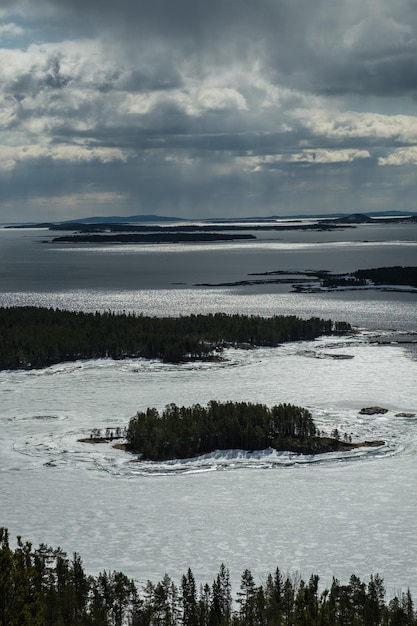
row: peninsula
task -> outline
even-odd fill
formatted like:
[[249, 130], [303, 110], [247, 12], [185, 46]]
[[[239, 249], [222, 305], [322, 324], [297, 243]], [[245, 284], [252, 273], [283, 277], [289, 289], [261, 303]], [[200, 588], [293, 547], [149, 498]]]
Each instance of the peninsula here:
[[367, 269], [360, 269], [350, 273], [334, 273], [328, 270], [275, 270], [248, 274], [249, 278], [233, 282], [211, 283], [201, 283], [194, 285], [200, 287], [236, 287], [275, 284], [290, 284], [293, 292], [305, 292], [310, 293], [325, 292], [337, 290], [355, 290], [406, 291], [415, 291], [417, 287], [417, 266], [390, 266]]
[[0, 369], [29, 369], [46, 367], [60, 362], [101, 358], [123, 359], [132, 358], [160, 359], [166, 362], [179, 363], [192, 360], [220, 359], [219, 354], [224, 348], [242, 346], [248, 347], [267, 346], [273, 347], [285, 342], [314, 339], [322, 335], [345, 334], [352, 330], [347, 322], [335, 322], [314, 317], [306, 320], [293, 316], [277, 316], [266, 318], [258, 316], [230, 315], [223, 313], [184, 316], [176, 318], [161, 318], [122, 313], [105, 312], [87, 313], [35, 307], [0, 308]]

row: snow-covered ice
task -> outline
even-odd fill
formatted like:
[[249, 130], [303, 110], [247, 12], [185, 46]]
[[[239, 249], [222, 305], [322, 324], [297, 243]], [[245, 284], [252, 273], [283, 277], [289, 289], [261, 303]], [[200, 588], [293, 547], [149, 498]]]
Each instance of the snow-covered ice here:
[[[70, 363], [27, 372], [0, 372], [2, 438], [0, 442], [1, 524], [35, 543], [43, 542], [81, 553], [87, 571], [118, 569], [139, 580], [159, 580], [167, 571], [176, 581], [190, 565], [200, 582], [212, 581], [222, 561], [230, 568], [235, 586], [244, 568], [249, 567], [260, 580], [278, 565], [283, 572], [297, 570], [305, 577], [318, 572], [324, 584], [330, 584], [332, 575], [346, 581], [352, 572], [366, 579], [372, 572], [383, 575], [389, 593], [410, 587], [416, 594], [417, 516], [416, 484], [417, 418], [397, 417], [397, 412], [417, 413], [417, 362], [405, 344], [371, 344], [372, 333], [366, 332], [347, 338], [323, 338], [310, 342], [298, 342], [271, 349], [227, 350], [225, 362], [190, 364], [179, 366], [141, 360], [116, 361], [106, 360]], [[169, 402], [180, 404], [205, 403], [211, 399], [259, 401], [269, 405], [286, 401], [310, 408], [319, 429], [351, 433], [353, 440], [384, 439], [382, 448], [361, 448], [351, 452], [310, 457], [272, 451], [250, 454], [240, 451], [220, 451], [197, 459], [159, 463], [139, 463], [110, 444], [89, 445], [78, 442], [94, 428], [123, 427], [136, 412], [152, 405], [162, 409]], [[359, 408], [376, 404], [388, 408], [388, 413], [371, 416], [359, 415]]]

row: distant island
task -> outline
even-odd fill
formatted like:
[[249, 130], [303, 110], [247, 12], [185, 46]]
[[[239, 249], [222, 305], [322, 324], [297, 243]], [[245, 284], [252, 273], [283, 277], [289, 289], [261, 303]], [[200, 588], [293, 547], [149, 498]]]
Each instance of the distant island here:
[[394, 286], [409, 286], [417, 288], [417, 266], [391, 266], [389, 267], [383, 267], [368, 269], [361, 269], [349, 274], [330, 274], [322, 278], [321, 283], [322, 287], [332, 288], [337, 287], [357, 287], [389, 285]]
[[21, 369], [40, 368], [62, 362], [83, 359], [110, 358], [116, 359], [133, 358], [160, 359], [167, 362], [179, 363], [184, 361], [220, 358], [220, 351], [229, 346], [276, 346], [283, 342], [311, 340], [322, 335], [350, 333], [351, 329], [349, 323], [322, 319], [314, 317], [306, 320], [293, 316], [277, 316], [266, 318], [258, 316], [228, 315], [223, 313], [184, 316], [177, 318], [161, 318], [130, 314], [106, 312], [87, 313], [35, 307], [0, 308], [0, 369]]
[[54, 237], [51, 241], [47, 241], [43, 243], [104, 244], [162, 243], [181, 243], [231, 241], [238, 240], [253, 240], [257, 238], [252, 232], [263, 231], [281, 232], [290, 230], [307, 231], [330, 231], [347, 228], [353, 228], [353, 226], [331, 223], [322, 223], [279, 225], [275, 223], [246, 225], [230, 224], [221, 225], [217, 224], [203, 225], [184, 224], [172, 226], [152, 225], [113, 224], [104, 223], [91, 225], [86, 224], [50, 226], [49, 231], [73, 231], [76, 226], [77, 233]]
[[[217, 223], [203, 224], [179, 224], [173, 225], [149, 224], [143, 225], [118, 223], [114, 224], [105, 222], [98, 224], [61, 224], [50, 226], [48, 230], [55, 231], [76, 231], [78, 232], [70, 237], [74, 237], [97, 234], [118, 233], [149, 233], [154, 234], [204, 233], [211, 234], [223, 232], [230, 232], [234, 233], [242, 231], [270, 231], [279, 232], [291, 230], [312, 231], [322, 231], [352, 228], [355, 226], [343, 224], [318, 222], [306, 223], [292, 223], [278, 224], [275, 222], [252, 224], [243, 223], [221, 224]], [[56, 238], [51, 241], [59, 241], [63, 238]]]
[[391, 266], [368, 269], [361, 269], [351, 273], [333, 273], [328, 270], [276, 270], [248, 274], [251, 278], [239, 281], [216, 283], [198, 283], [194, 286], [219, 287], [247, 286], [267, 284], [290, 284], [294, 292], [310, 292], [329, 291], [337, 289], [349, 290], [360, 289], [374, 289], [395, 291], [400, 290], [407, 290], [414, 291], [417, 287], [417, 266]]
[[358, 213], [352, 213], [354, 214], [344, 215], [338, 217], [321, 219], [322, 223], [337, 224], [368, 224], [383, 223], [387, 224], [409, 223], [417, 223], [417, 214], [410, 214], [407, 216], [403, 216], [386, 214], [383, 219], [379, 219], [366, 214]]
[[98, 216], [51, 222], [35, 222], [7, 224], [5, 228], [49, 228], [53, 230], [57, 229], [71, 231], [82, 231], [83, 227], [90, 228], [95, 226], [98, 228], [103, 227], [107, 228], [120, 226], [125, 227], [140, 224], [139, 228], [146, 224], [153, 227], [159, 224], [179, 226], [184, 223], [197, 222], [209, 225], [246, 224], [250, 227], [263, 224], [268, 228], [272, 223], [287, 222], [286, 228], [306, 228], [303, 224], [296, 224], [302, 220], [316, 220], [324, 229], [334, 227], [338, 225], [351, 226], [364, 223], [417, 223], [417, 213], [408, 211], [394, 211], [373, 212], [344, 214], [346, 213], [277, 215], [261, 216], [209, 218], [181, 218], [174, 216], [164, 216], [153, 214], [148, 214], [124, 216]]
[[292, 231], [331, 231], [357, 227], [362, 224], [372, 224], [376, 225], [400, 223], [405, 224], [417, 223], [417, 214], [386, 216], [382, 219], [364, 214], [355, 214], [325, 217], [313, 216], [307, 220], [272, 216], [268, 218], [249, 218], [225, 220], [202, 220], [197, 223], [176, 218], [170, 218], [154, 215], [102, 218], [92, 218], [51, 223], [44, 222], [24, 224], [6, 225], [5, 228], [46, 228], [52, 232], [63, 231], [71, 233], [43, 241], [43, 243], [61, 244], [63, 243], [105, 245], [122, 244], [165, 244], [232, 241], [237, 240], [255, 240], [257, 231], [285, 232]]
[[143, 221], [137, 220], [133, 223], [129, 222], [115, 221], [95, 220], [88, 223], [86, 220], [46, 224], [20, 225], [15, 227], [47, 228], [51, 231], [68, 231], [72, 234], [63, 235], [44, 241], [44, 243], [101, 244], [168, 243], [183, 243], [246, 240], [256, 239], [254, 232], [261, 231], [283, 232], [288, 231], [330, 231], [356, 227], [361, 224], [417, 223], [417, 216], [399, 217], [376, 219], [363, 214], [352, 214], [339, 217], [319, 218], [315, 221], [287, 220], [281, 223], [276, 219], [267, 220], [262, 218], [256, 223], [246, 220], [232, 220], [229, 224], [218, 221], [196, 224], [179, 221], [169, 224], [167, 219], [162, 220], [159, 224], [149, 220], [148, 224], [145, 215]]
[[140, 455], [141, 460], [163, 461], [196, 457], [218, 450], [239, 449], [250, 451], [272, 448], [278, 451], [287, 451], [308, 455], [339, 451], [345, 451], [362, 446], [382, 446], [384, 441], [353, 443], [347, 434], [341, 439], [337, 430], [333, 431], [331, 437], [321, 435], [315, 425], [311, 414], [307, 409], [289, 404], [280, 404], [268, 409], [267, 405], [242, 402], [219, 402], [212, 400], [205, 407], [198, 404], [188, 407], [169, 404], [161, 414], [154, 408], [149, 408], [144, 412], [139, 412], [130, 421], [126, 434], [127, 450]]
[[238, 240], [253, 240], [257, 238], [254, 235], [237, 233], [231, 234], [208, 232], [174, 232], [171, 230], [170, 232], [142, 233], [95, 234], [80, 234], [63, 236], [57, 237], [52, 239], [52, 243], [73, 243], [80, 244], [84, 243], [103, 244], [113, 244], [117, 243], [122, 244], [145, 243], [182, 243], [205, 242], [231, 241]]

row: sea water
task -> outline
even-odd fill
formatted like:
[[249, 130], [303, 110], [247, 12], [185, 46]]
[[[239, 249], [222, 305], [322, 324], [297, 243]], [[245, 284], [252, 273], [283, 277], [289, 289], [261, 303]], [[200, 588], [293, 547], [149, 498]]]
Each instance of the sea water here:
[[[201, 289], [183, 285], [176, 288], [161, 279], [160, 289], [149, 289], [137, 273], [138, 289], [119, 288], [115, 271], [112, 288], [95, 285], [102, 252], [61, 251], [60, 284], [45, 259], [52, 244], [42, 244], [29, 232], [7, 231], [3, 251], [3, 285], [0, 299], [3, 306], [31, 304], [88, 310], [131, 310], [153, 314], [183, 314], [191, 312], [221, 311], [268, 315], [278, 313], [312, 314], [351, 321], [361, 328], [350, 337], [324, 337], [312, 342], [298, 342], [268, 349], [225, 351], [223, 362], [174, 365], [142, 360], [100, 360], [62, 364], [40, 370], [0, 373], [0, 416], [2, 435], [0, 442], [0, 524], [36, 543], [43, 542], [81, 553], [87, 571], [94, 573], [107, 569], [118, 569], [140, 581], [161, 579], [166, 572], [176, 580], [191, 566], [199, 582], [212, 582], [222, 561], [229, 567], [236, 592], [241, 571], [249, 567], [259, 582], [278, 565], [283, 572], [318, 573], [323, 584], [329, 585], [334, 575], [344, 582], [354, 573], [364, 578], [377, 572], [384, 577], [389, 595], [409, 587], [417, 595], [416, 555], [417, 418], [397, 415], [417, 413], [417, 363], [414, 349], [417, 295], [388, 293], [295, 294], [277, 289]], [[286, 401], [309, 408], [320, 430], [345, 432], [355, 441], [383, 440], [383, 446], [359, 448], [348, 453], [308, 456], [272, 452], [219, 451], [201, 458], [163, 463], [138, 463], [132, 456], [107, 444], [92, 445], [78, 441], [94, 429], [124, 427], [136, 412], [152, 405], [160, 409], [170, 402], [180, 404], [205, 403], [211, 399], [262, 402], [268, 405]], [[255, 261], [268, 272], [285, 263], [275, 241], [270, 251], [256, 254], [243, 247], [238, 255], [247, 270]], [[416, 248], [411, 238], [385, 244], [395, 254], [389, 264], [411, 264]], [[169, 255], [171, 265], [184, 254], [199, 258], [199, 250], [147, 250], [139, 249], [148, 266], [159, 263], [160, 253]], [[313, 250], [297, 264], [314, 261], [324, 269], [328, 251]], [[127, 270], [136, 250], [111, 252]], [[26, 259], [12, 261], [18, 247], [30, 249], [33, 280]], [[360, 415], [360, 408], [377, 404], [387, 409], [386, 414]], [[346, 246], [345, 264], [353, 263], [355, 242]], [[379, 246], [375, 251], [374, 267], [382, 265]], [[97, 266], [86, 266], [83, 280], [82, 265], [95, 257]], [[210, 276], [219, 280], [223, 272], [210, 268]], [[78, 281], [71, 272], [79, 269]]]

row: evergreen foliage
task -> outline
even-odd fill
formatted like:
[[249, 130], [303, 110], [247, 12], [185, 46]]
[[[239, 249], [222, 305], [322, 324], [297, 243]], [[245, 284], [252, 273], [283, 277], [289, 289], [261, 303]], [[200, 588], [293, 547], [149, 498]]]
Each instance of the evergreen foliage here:
[[313, 339], [323, 334], [344, 333], [350, 330], [349, 324], [316, 318], [304, 320], [294, 316], [276, 316], [269, 318], [253, 316], [217, 314], [183, 316], [178, 318], [160, 318], [129, 314], [73, 312], [49, 308], [25, 307], [0, 308], [0, 369], [14, 369], [39, 368], [65, 361], [109, 357], [115, 359], [138, 357], [174, 362], [211, 357], [215, 350], [226, 346], [245, 344], [256, 346], [275, 346], [283, 342]]
[[371, 576], [368, 584], [352, 574], [348, 584], [344, 585], [334, 578], [330, 589], [319, 590], [319, 577], [313, 574], [306, 583], [300, 576], [288, 576], [284, 579], [279, 569], [268, 575], [264, 585], [257, 585], [250, 570], [246, 568], [241, 577], [240, 589], [233, 603], [229, 572], [223, 563], [212, 585], [201, 585], [198, 592], [193, 572], [189, 568], [178, 587], [167, 574], [156, 584], [149, 581], [139, 589], [134, 582], [121, 572], [104, 572], [95, 577], [85, 574], [80, 557], [76, 553], [71, 560], [61, 549], [54, 549], [42, 544], [36, 549], [18, 538], [16, 549], [10, 548], [7, 529], [0, 527], [0, 626], [290, 626], [417, 626], [417, 617], [410, 592], [402, 593], [387, 602], [383, 581], [379, 575]]
[[397, 285], [408, 285], [417, 287], [417, 267], [404, 266], [391, 266], [378, 268], [357, 270], [354, 275], [357, 279], [366, 280], [371, 280], [374, 284]]
[[216, 232], [162, 232], [160, 229], [158, 232], [148, 233], [137, 233], [103, 234], [81, 234], [62, 236], [52, 239], [52, 243], [83, 243], [104, 244], [106, 245], [114, 243], [165, 243], [226, 241], [243, 240], [252, 240], [256, 239], [255, 235], [238, 233], [227, 234]]
[[149, 408], [143, 412], [139, 412], [130, 421], [126, 436], [129, 450], [140, 454], [142, 459], [159, 461], [175, 458], [188, 458], [211, 452], [217, 449], [233, 449], [258, 450], [272, 447], [279, 450], [312, 451], [319, 445], [318, 433], [311, 414], [307, 409], [289, 404], [280, 404], [268, 409], [267, 405], [243, 402], [228, 402], [222, 403], [212, 400], [206, 407], [196, 404], [190, 407], [179, 407], [175, 404], [168, 404], [161, 414], [154, 408]]
[[[321, 287], [333, 289], [337, 287], [350, 288], [355, 288], [373, 285], [412, 287], [417, 287], [417, 267], [409, 266], [392, 266], [367, 269], [361, 269], [357, 270], [352, 273], [336, 274], [326, 271], [318, 271], [298, 272], [307, 276], [314, 276], [319, 280]], [[303, 284], [296, 285], [298, 291], [304, 291]], [[274, 274], [277, 273], [282, 274], [282, 272], [270, 272]]]

